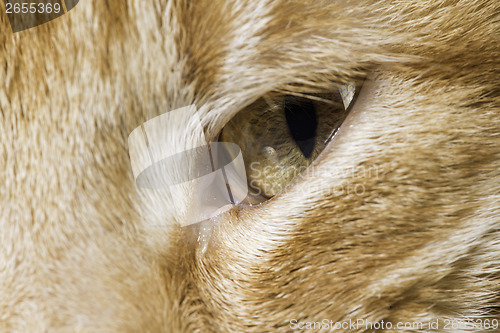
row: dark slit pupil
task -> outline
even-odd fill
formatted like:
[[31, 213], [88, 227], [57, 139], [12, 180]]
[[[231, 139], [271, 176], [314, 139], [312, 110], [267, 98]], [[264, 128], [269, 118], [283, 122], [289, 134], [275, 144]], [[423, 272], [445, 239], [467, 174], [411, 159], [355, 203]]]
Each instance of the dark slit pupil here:
[[291, 134], [297, 145], [300, 149], [305, 158], [309, 158], [314, 150], [317, 125], [317, 119], [314, 105], [311, 100], [293, 96], [285, 96], [284, 109], [285, 114], [288, 126], [290, 130]]

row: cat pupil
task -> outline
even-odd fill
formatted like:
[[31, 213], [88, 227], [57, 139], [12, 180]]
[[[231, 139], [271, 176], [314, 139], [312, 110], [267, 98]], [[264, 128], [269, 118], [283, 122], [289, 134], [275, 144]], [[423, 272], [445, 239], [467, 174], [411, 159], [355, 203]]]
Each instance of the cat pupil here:
[[311, 100], [304, 98], [286, 95], [284, 103], [284, 110], [288, 126], [292, 136], [305, 158], [309, 158], [311, 156], [315, 146], [315, 142], [317, 125], [317, 117], [315, 107]]

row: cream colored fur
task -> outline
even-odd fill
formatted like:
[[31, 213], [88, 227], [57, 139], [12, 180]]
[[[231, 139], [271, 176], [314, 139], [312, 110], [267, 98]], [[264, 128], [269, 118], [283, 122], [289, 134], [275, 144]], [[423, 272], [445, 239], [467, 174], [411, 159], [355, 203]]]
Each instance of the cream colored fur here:
[[[441, 320], [439, 331], [444, 332], [444, 320], [466, 317], [482, 320], [500, 318], [500, 4], [497, 0], [369, 1], [252, 1], [84, 0], [60, 19], [13, 35], [3, 13], [0, 19], [0, 332], [288, 332], [291, 320], [319, 321], [325, 318], [339, 322], [353, 320], [404, 322]], [[324, 152], [298, 182], [260, 207], [234, 209], [205, 227], [178, 228], [182, 216], [175, 216], [170, 198], [135, 187], [127, 152], [127, 135], [149, 118], [177, 108], [196, 103], [209, 139], [213, 140], [227, 121], [241, 109], [270, 91], [302, 92], [366, 74], [369, 78], [348, 120]], [[376, 167], [377, 173], [335, 173], [325, 177], [329, 170], [359, 170]], [[167, 129], [187, 142], [195, 139], [174, 124]], [[351, 188], [362, 183], [363, 193], [336, 193], [334, 188]], [[364, 328], [341, 330], [363, 332]]]

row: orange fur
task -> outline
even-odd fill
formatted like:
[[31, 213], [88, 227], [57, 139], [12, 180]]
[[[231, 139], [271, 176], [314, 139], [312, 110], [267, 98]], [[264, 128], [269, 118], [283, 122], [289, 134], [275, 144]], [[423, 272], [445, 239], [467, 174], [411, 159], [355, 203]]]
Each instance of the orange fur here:
[[[26, 332], [60, 331], [269, 332], [290, 332], [290, 320], [310, 322], [326, 319], [339, 322], [359, 319], [390, 322], [441, 321], [438, 331], [444, 332], [445, 320], [467, 318], [486, 320], [500, 317], [500, 121], [498, 115], [500, 107], [500, 3], [494, 0], [376, 1], [249, 1], [113, 0], [97, 2], [81, 0], [78, 6], [62, 17], [38, 27], [12, 35], [5, 15], [0, 16], [0, 241], [0, 330]], [[295, 184], [259, 207], [233, 209], [208, 227], [178, 228], [171, 199], [135, 188], [127, 151], [127, 134], [148, 119], [184, 105], [197, 104], [210, 140], [214, 139], [231, 116], [268, 92], [324, 88], [343, 79], [365, 75], [370, 76], [350, 116], [335, 139]], [[211, 234], [205, 249], [196, 242], [199, 232]], [[378, 173], [338, 173], [330, 170], [365, 170], [375, 167]], [[362, 183], [363, 193], [334, 192], [335, 188], [351, 189]], [[169, 130], [189, 141], [189, 135], [174, 125]], [[363, 327], [342, 331], [364, 332]]]

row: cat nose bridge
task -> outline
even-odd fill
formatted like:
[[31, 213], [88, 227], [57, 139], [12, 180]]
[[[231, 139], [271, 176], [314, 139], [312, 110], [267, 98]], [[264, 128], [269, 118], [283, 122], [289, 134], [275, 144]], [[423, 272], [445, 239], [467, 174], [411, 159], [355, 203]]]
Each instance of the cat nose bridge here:
[[234, 144], [217, 142], [207, 143], [197, 110], [194, 105], [185, 107], [168, 112], [150, 120], [135, 129], [129, 136], [128, 142], [131, 165], [137, 188], [148, 191], [161, 191], [162, 195], [168, 194], [176, 210], [175, 215], [182, 226], [198, 223], [214, 217], [230, 209], [244, 200], [248, 192], [245, 169], [241, 152], [238, 146]]

